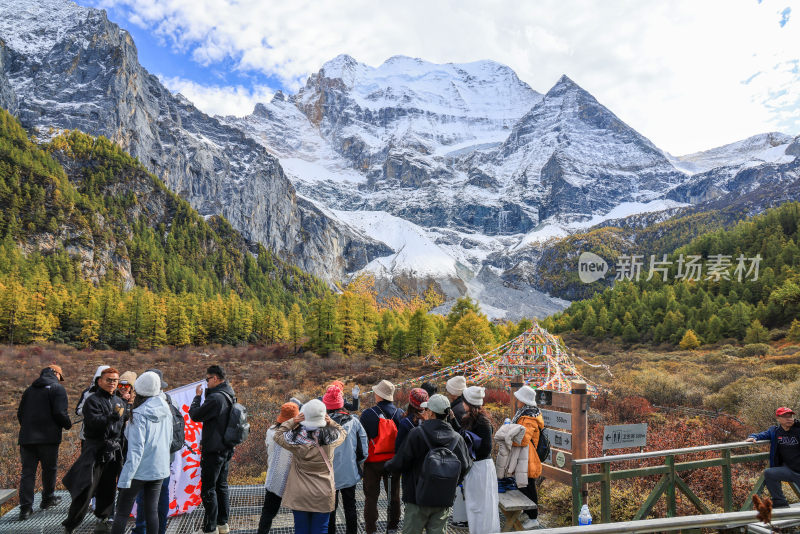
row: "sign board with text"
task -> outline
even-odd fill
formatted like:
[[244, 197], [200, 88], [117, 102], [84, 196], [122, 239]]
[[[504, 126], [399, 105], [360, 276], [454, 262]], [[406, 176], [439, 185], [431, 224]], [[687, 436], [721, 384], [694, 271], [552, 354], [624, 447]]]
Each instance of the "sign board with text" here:
[[570, 413], [542, 409], [541, 412], [546, 427], [556, 428], [566, 430], [572, 430], [572, 414]]
[[647, 425], [645, 422], [640, 424], [614, 425], [605, 426], [603, 436], [603, 450], [626, 448], [631, 448], [646, 447]]
[[560, 431], [549, 428], [544, 428], [543, 431], [547, 437], [551, 445], [551, 447], [570, 451], [572, 450], [572, 437], [570, 433]]

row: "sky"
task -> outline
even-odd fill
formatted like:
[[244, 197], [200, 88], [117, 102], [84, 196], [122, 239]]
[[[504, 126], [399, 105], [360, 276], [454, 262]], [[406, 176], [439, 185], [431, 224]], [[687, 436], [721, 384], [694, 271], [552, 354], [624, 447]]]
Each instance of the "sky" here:
[[614, 0], [592, 1], [552, 0], [408, 0], [401, 2], [299, 0], [78, 0], [79, 4], [107, 9], [109, 18], [133, 34], [142, 65], [160, 78], [171, 91], [180, 92], [208, 114], [249, 115], [256, 102], [268, 101], [277, 90], [294, 93], [330, 59], [346, 53], [363, 63], [376, 67], [395, 54], [416, 57], [436, 63], [460, 63], [489, 59], [509, 66], [535, 90], [544, 93], [565, 73], [628, 124], [673, 156], [704, 150], [770, 131], [800, 135], [800, 0]]

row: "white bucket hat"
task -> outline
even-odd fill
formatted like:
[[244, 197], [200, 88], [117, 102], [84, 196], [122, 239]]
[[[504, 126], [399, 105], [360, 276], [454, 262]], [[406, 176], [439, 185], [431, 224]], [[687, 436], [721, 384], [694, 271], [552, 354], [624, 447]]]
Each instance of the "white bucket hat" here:
[[464, 390], [463, 395], [465, 401], [469, 404], [473, 406], [482, 406], [484, 401], [485, 393], [485, 388], [478, 386], [470, 386]]
[[373, 392], [383, 399], [392, 402], [394, 399], [395, 387], [389, 380], [383, 380], [375, 386], [374, 385]]
[[535, 407], [537, 406], [536, 399], [536, 393], [534, 389], [528, 386], [523, 386], [515, 392], [514, 391], [514, 396], [521, 402], [529, 406]]
[[458, 396], [462, 394], [466, 387], [466, 378], [463, 376], [455, 376], [446, 381], [446, 390], [449, 394]]
[[327, 411], [323, 402], [317, 399], [312, 399], [303, 405], [300, 412], [304, 414], [305, 418], [301, 423], [302, 425], [310, 430], [325, 427], [327, 424], [325, 417]]

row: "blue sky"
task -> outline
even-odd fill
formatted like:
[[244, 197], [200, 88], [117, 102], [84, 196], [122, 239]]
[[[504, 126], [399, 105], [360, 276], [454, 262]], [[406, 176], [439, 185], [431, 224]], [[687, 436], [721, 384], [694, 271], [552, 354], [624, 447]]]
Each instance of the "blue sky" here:
[[110, 19], [131, 32], [138, 47], [141, 63], [174, 91], [180, 91], [208, 114], [248, 114], [256, 102], [268, 100], [277, 89], [294, 92], [328, 60], [344, 52], [369, 65], [377, 66], [391, 56], [401, 54], [441, 63], [491, 59], [512, 67], [520, 78], [544, 93], [565, 73], [620, 117], [663, 149], [676, 155], [706, 149], [767, 131], [800, 134], [800, 28], [790, 0], [741, 0], [601, 1], [539, 0], [533, 4], [507, 0], [411, 0], [401, 3], [376, 3], [369, 0], [298, 0], [291, 3], [263, 0], [78, 0], [81, 5], [106, 8]]

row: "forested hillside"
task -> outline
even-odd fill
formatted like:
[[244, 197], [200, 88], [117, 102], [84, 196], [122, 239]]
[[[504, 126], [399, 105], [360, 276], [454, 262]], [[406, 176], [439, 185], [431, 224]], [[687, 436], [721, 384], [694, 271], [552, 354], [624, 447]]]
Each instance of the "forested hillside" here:
[[0, 109], [0, 247], [0, 341], [13, 343], [50, 340], [83, 344], [107, 344], [116, 348], [155, 347], [160, 345], [276, 339], [286, 334], [286, 316], [295, 304], [303, 312], [309, 301], [328, 292], [324, 284], [272, 255], [264, 247], [248, 243], [221, 217], [203, 218], [134, 159], [103, 137], [93, 138], [77, 131], [67, 132], [40, 146], [28, 136], [14, 117]]
[[[800, 223], [800, 203], [791, 202], [739, 223], [731, 229], [706, 233], [668, 255], [666, 262], [656, 264], [660, 269], [650, 278], [649, 257], [641, 258], [644, 264], [639, 277], [617, 281], [614, 286], [585, 300], [575, 302], [566, 310], [547, 319], [542, 325], [554, 332], [579, 331], [594, 338], [619, 337], [628, 342], [643, 341], [678, 343], [686, 338], [685, 344], [712, 343], [726, 337], [755, 343], [768, 340], [768, 329], [790, 327], [800, 311], [800, 249], [798, 242]], [[791, 334], [800, 336], [800, 322], [796, 322]], [[656, 255], [657, 262], [662, 262], [662, 255]]]

